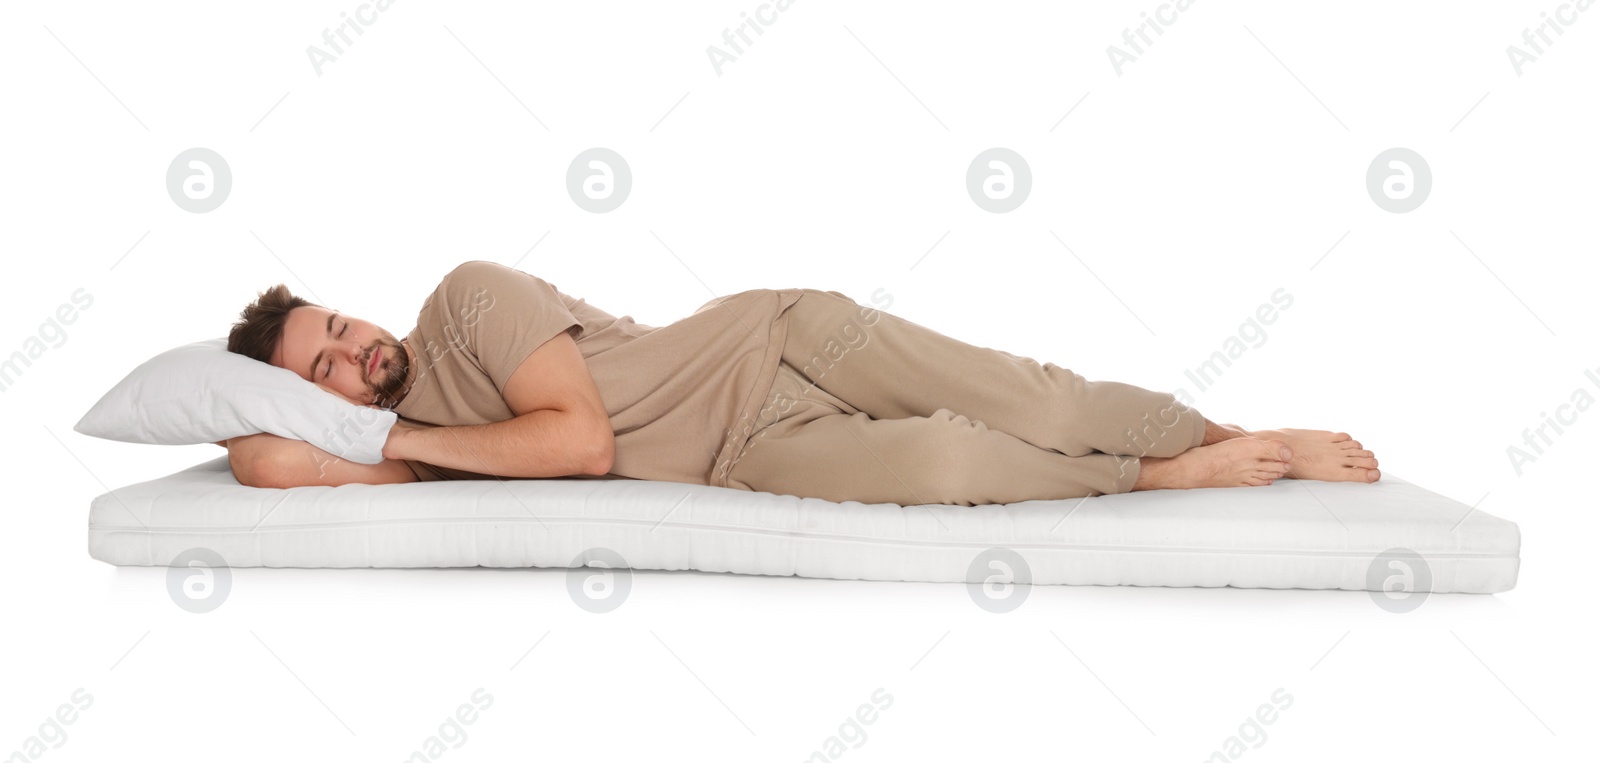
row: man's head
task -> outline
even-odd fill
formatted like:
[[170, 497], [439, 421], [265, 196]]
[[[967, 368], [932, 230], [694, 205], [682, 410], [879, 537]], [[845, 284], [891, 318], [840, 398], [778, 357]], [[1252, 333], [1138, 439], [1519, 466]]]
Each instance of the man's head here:
[[[300, 377], [332, 389], [353, 400], [393, 408], [404, 395], [410, 360], [405, 347], [390, 333], [369, 322], [315, 304], [292, 294], [285, 285], [279, 284], [259, 294], [256, 301], [246, 306], [229, 332], [227, 350], [295, 372]], [[368, 362], [376, 352], [379, 356], [377, 367], [369, 371]]]

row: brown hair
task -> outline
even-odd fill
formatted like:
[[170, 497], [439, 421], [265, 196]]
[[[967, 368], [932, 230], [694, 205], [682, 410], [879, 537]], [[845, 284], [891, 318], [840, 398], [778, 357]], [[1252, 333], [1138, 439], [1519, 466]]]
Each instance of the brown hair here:
[[234, 323], [230, 330], [227, 342], [227, 350], [264, 362], [269, 363], [283, 332], [289, 312], [296, 307], [306, 306], [321, 307], [313, 303], [292, 294], [284, 284], [280, 283], [258, 294], [256, 301], [246, 306], [240, 313], [240, 320]]

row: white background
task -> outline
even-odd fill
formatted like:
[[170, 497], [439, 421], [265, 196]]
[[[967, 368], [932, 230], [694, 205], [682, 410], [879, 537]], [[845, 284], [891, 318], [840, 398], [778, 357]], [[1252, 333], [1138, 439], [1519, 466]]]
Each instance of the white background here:
[[[807, 760], [881, 687], [894, 699], [839, 757], [853, 761], [976, 758], [1207, 759], [1280, 687], [1294, 700], [1239, 757], [1254, 761], [1564, 758], [1585, 747], [1595, 713], [1593, 460], [1600, 454], [1600, 411], [1587, 411], [1518, 476], [1506, 452], [1581, 387], [1600, 397], [1583, 370], [1600, 368], [1595, 342], [1596, 54], [1600, 9], [1589, 10], [1518, 76], [1505, 51], [1558, 4], [1355, 3], [1308, 6], [1199, 0], [1118, 75], [1105, 52], [1159, 3], [794, 3], [718, 76], [705, 52], [759, 3], [393, 4], [318, 76], [305, 51], [359, 4], [9, 4], [1, 30], [0, 242], [6, 262], [0, 353], [15, 352], [81, 286], [94, 298], [61, 340], [0, 395], [12, 497], [0, 541], [4, 570], [0, 756], [16, 752], [78, 687], [95, 699], [41, 759], [406, 760], [480, 686], [495, 700], [440, 759]], [[255, 293], [275, 283], [405, 335], [439, 276], [468, 258], [515, 264], [612, 313], [664, 326], [717, 295], [767, 286], [892, 293], [890, 311], [966, 341], [1172, 392], [1280, 286], [1294, 306], [1194, 404], [1218, 422], [1343, 429], [1377, 452], [1385, 471], [1518, 523], [1524, 540], [1518, 587], [1498, 596], [1436, 595], [1407, 615], [1381, 610], [1365, 592], [1039, 586], [1019, 611], [997, 616], [975, 606], [964, 586], [641, 572], [621, 609], [599, 616], [573, 606], [562, 570], [237, 570], [222, 608], [196, 616], [169, 601], [163, 568], [110, 568], [85, 554], [85, 515], [93, 496], [219, 456], [216, 446], [160, 447], [92, 440], [70, 428], [134, 364], [175, 345], [221, 335]], [[632, 195], [611, 214], [581, 211], [563, 186], [568, 162], [593, 145], [618, 151], [634, 172]], [[1013, 213], [985, 213], [966, 195], [966, 165], [995, 145], [1018, 151], [1033, 170], [1033, 192]], [[231, 165], [234, 189], [217, 211], [186, 213], [166, 195], [165, 170], [180, 150], [214, 149]], [[1364, 188], [1368, 163], [1396, 145], [1417, 151], [1433, 169], [1432, 194], [1412, 213], [1383, 212]]]

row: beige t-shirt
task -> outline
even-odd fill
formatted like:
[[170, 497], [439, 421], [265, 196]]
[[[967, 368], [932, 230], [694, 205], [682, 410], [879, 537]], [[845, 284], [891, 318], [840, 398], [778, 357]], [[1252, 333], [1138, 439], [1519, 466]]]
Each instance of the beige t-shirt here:
[[[393, 411], [411, 422], [440, 426], [480, 425], [514, 418], [502, 395], [506, 382], [532, 352], [563, 330], [572, 334], [606, 406], [615, 437], [615, 462], [609, 476], [727, 486], [727, 472], [749, 440], [776, 373], [787, 325], [785, 310], [803, 295], [799, 290], [752, 290], [713, 299], [687, 317], [660, 328], [638, 324], [629, 316], [615, 317], [533, 275], [492, 262], [477, 260], [464, 263], [447, 274], [421, 308], [415, 329], [405, 339], [416, 357], [408, 374], [408, 393]], [[498, 479], [492, 475], [406, 460], [420, 480]]]

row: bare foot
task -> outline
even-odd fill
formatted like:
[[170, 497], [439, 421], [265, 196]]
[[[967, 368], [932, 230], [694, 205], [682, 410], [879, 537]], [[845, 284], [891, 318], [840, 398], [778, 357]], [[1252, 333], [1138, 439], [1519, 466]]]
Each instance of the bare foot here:
[[1172, 458], [1145, 457], [1140, 459], [1141, 468], [1132, 490], [1205, 488], [1218, 487], [1265, 486], [1286, 474], [1293, 451], [1287, 443], [1281, 440], [1241, 437], [1192, 448]]
[[1290, 478], [1335, 481], [1377, 482], [1381, 475], [1373, 452], [1363, 449], [1361, 444], [1346, 433], [1321, 430], [1293, 429], [1252, 431], [1251, 436], [1287, 442], [1293, 453], [1286, 476]]

